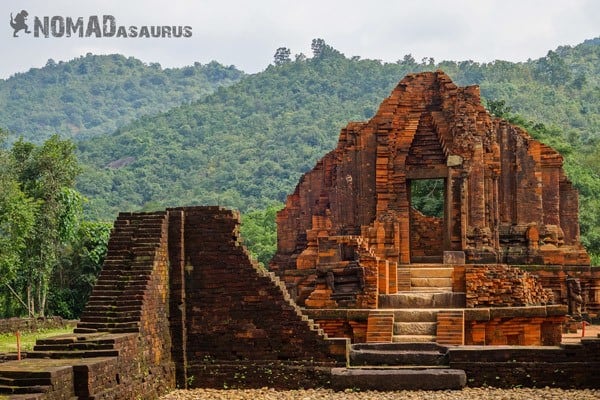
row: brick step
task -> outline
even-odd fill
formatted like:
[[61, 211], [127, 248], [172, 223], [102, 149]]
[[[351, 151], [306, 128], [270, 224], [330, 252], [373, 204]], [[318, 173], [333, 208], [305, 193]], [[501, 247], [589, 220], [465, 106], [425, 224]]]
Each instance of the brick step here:
[[425, 322], [436, 322], [438, 310], [436, 309], [394, 309], [396, 310], [391, 310], [394, 314], [394, 318], [395, 322], [418, 322], [416, 323]]
[[131, 265], [131, 269], [126, 272], [128, 272], [142, 274], [148, 274], [148, 275], [153, 271], [154, 267], [151, 262], [132, 262]]
[[78, 327], [74, 329], [74, 333], [85, 334], [89, 334], [101, 332], [104, 333], [122, 334], [125, 333], [139, 333], [139, 327], [111, 327], [104, 326], [96, 328], [82, 327]]
[[439, 288], [441, 287], [446, 288], [450, 288], [450, 292], [452, 289], [452, 284], [453, 282], [451, 277], [413, 277], [413, 272], [411, 269], [411, 291], [414, 288]]
[[14, 368], [15, 363], [6, 363], [4, 364], [0, 364], [0, 376], [5, 378], [18, 379], [38, 379], [44, 384], [52, 384], [53, 373], [44, 369], [46, 365], [39, 366], [35, 365], [30, 366], [26, 365], [22, 368]]
[[75, 350], [59, 351], [55, 350], [45, 351], [32, 351], [27, 354], [28, 359], [60, 359], [83, 358], [110, 357], [119, 357], [119, 351], [114, 349], [110, 350]]
[[103, 323], [101, 324], [110, 323], [128, 323], [139, 322], [141, 318], [139, 315], [129, 315], [126, 313], [120, 313], [120, 315], [104, 315], [100, 314], [92, 315], [82, 315], [79, 322], [92, 323]]
[[93, 328], [80, 328], [76, 327], [73, 331], [74, 333], [85, 334], [98, 332], [98, 330]]
[[120, 271], [119, 273], [113, 270], [105, 270], [98, 278], [95, 285], [115, 286], [119, 285], [132, 284], [146, 284], [149, 280], [151, 278], [150, 274], [145, 271], [133, 270]]
[[33, 350], [34, 351], [46, 352], [51, 351], [76, 351], [99, 350], [114, 350], [114, 344], [108, 343], [104, 344], [95, 342], [88, 342], [84, 341], [80, 342], [65, 344], [38, 344], [34, 345]]
[[413, 260], [415, 264], [442, 264], [443, 262], [443, 255], [438, 255], [440, 256], [419, 256], [411, 257], [411, 260]]
[[91, 296], [99, 296], [116, 298], [121, 297], [129, 297], [132, 295], [142, 295], [146, 292], [146, 287], [125, 287], [121, 289], [108, 290], [104, 289], [93, 289]]
[[310, 330], [315, 332], [320, 336], [326, 339], [327, 338], [328, 338], [327, 334], [325, 333], [323, 329], [319, 328], [318, 325], [309, 325], [309, 328]]
[[105, 265], [103, 272], [99, 276], [97, 284], [116, 284], [121, 282], [144, 283], [150, 278], [150, 273], [136, 269], [118, 270], [117, 267], [108, 266], [107, 270]]
[[412, 286], [410, 289], [411, 292], [422, 293], [446, 293], [453, 292], [453, 288], [451, 286], [429, 287], [416, 287]]
[[127, 329], [139, 329], [139, 325], [138, 322], [125, 322], [121, 323], [115, 322], [110, 322], [100, 323], [80, 321], [77, 326], [77, 328], [99, 329], [104, 328]]
[[434, 342], [438, 339], [436, 335], [392, 335], [392, 342], [397, 343], [423, 343]]
[[116, 238], [111, 238], [108, 243], [108, 249], [115, 250], [123, 250], [127, 249], [130, 245], [131, 243], [131, 239], [129, 238], [122, 238], [124, 239]]
[[125, 333], [139, 333], [139, 328], [108, 328], [100, 330], [104, 332], [106, 332], [118, 334]]
[[351, 346], [350, 351], [350, 365], [355, 366], [413, 366], [417, 365], [432, 366], [443, 366], [449, 364], [447, 353], [448, 349], [435, 343], [430, 342], [412, 343], [369, 343]]
[[94, 292], [104, 292], [117, 291], [121, 292], [124, 290], [145, 290], [148, 285], [148, 280], [143, 281], [123, 281], [119, 283], [115, 282], [114, 283], [98, 281], [94, 287]]
[[129, 296], [125, 299], [117, 298], [114, 296], [107, 296], [100, 294], [92, 294], [89, 299], [87, 303], [97, 303], [95, 302], [110, 304], [116, 305], [123, 304], [128, 302], [137, 301], [142, 302], [144, 297], [143, 294], [138, 294]]
[[135, 256], [142, 256], [146, 255], [150, 256], [154, 256], [156, 252], [156, 248], [161, 244], [157, 242], [150, 245], [142, 245], [134, 243], [133, 242], [130, 248], [132, 252]]
[[409, 268], [410, 273], [412, 278], [452, 278], [454, 268], [450, 268], [440, 267], [441, 268], [433, 267], [413, 267]]
[[399, 268], [420, 269], [423, 268], [451, 268], [441, 262], [413, 262], [415, 263], [405, 264], [399, 264], [398, 267]]
[[22, 387], [27, 386], [47, 386], [53, 384], [49, 378], [35, 378], [37, 377], [29, 378], [13, 378], [2, 376], [0, 376], [0, 386]]
[[88, 303], [85, 308], [84, 312], [82, 313], [82, 317], [88, 315], [96, 315], [96, 313], [104, 313], [117, 312], [122, 313], [135, 312], [139, 312], [141, 308], [137, 305], [131, 306], [125, 306], [103, 305], [91, 305]]
[[394, 322], [394, 336], [399, 335], [424, 335], [435, 336], [437, 329], [437, 322]]
[[121, 311], [121, 307], [127, 307], [122, 310], [131, 310], [132, 308], [137, 310], [141, 309], [143, 303], [142, 300], [138, 300], [106, 299], [89, 300], [86, 306], [86, 311], [90, 307], [96, 307], [96, 309], [105, 308], [111, 308], [115, 307]]
[[[53, 386], [47, 385], [43, 385], [21, 386], [16, 386], [4, 385], [0, 384], [0, 395], [8, 395], [31, 394], [40, 393], [40, 394], [48, 392]], [[31, 397], [27, 397], [27, 399], [31, 399]], [[43, 398], [41, 397], [34, 397], [37, 398]]]

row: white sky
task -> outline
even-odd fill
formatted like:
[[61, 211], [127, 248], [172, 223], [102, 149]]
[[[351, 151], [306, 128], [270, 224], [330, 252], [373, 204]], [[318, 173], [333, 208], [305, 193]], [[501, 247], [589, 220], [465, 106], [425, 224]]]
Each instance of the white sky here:
[[[576, 45], [584, 40], [600, 36], [600, 1], [596, 0], [362, 0], [195, 0], [80, 0], [3, 0], [0, 5], [0, 18], [7, 22], [0, 24], [0, 78], [5, 78], [17, 72], [24, 72], [33, 67], [42, 67], [49, 58], [66, 61], [87, 53], [102, 54], [118, 53], [138, 58], [146, 62], [158, 62], [164, 67], [177, 67], [216, 60], [226, 65], [233, 65], [249, 73], [261, 71], [271, 62], [276, 48], [283, 46], [290, 48], [293, 55], [302, 52], [311, 57], [310, 45], [312, 38], [322, 38], [329, 44], [346, 55], [394, 62], [410, 52], [418, 62], [424, 57], [434, 57], [436, 61], [449, 60], [471, 60], [482, 62], [497, 60], [521, 61], [538, 58], [561, 45]], [[28, 24], [32, 31], [35, 16], [85, 17], [106, 14], [115, 16], [118, 25], [188, 25], [192, 27], [191, 38], [38, 38], [19, 32], [19, 38], [13, 38], [13, 29], [9, 26], [10, 13], [17, 14], [22, 8], [29, 12]]]

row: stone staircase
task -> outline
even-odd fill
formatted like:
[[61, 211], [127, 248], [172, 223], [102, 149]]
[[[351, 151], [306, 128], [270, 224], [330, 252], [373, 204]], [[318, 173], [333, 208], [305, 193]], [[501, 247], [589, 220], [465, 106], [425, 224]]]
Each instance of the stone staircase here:
[[297, 316], [306, 323], [311, 331], [315, 331], [318, 335], [324, 339], [329, 339], [327, 334], [320, 327], [314, 320], [309, 318], [302, 310], [293, 300], [290, 295], [284, 282], [276, 275], [272, 272], [267, 271], [255, 264], [255, 268], [258, 273], [271, 281], [271, 285], [272, 284], [278, 287], [282, 294], [288, 306], [292, 308]]
[[144, 295], [153, 269], [153, 262], [162, 237], [165, 235], [166, 212], [147, 214], [134, 214], [122, 213], [115, 223], [115, 228], [108, 245], [108, 251], [104, 266], [74, 333], [88, 333], [100, 331], [116, 333], [138, 332]]
[[0, 399], [8, 398], [12, 400], [33, 400], [46, 398], [46, 394], [56, 388], [57, 398], [65, 399], [76, 398], [69, 387], [72, 379], [72, 371], [70, 367], [56, 360], [36, 360], [34, 363], [29, 360], [23, 360], [16, 368], [13, 363], [0, 364]]
[[[121, 213], [115, 223], [115, 228], [108, 245], [108, 251], [104, 266], [74, 333], [38, 340], [32, 352], [28, 352], [25, 361], [0, 363], [0, 399], [5, 395], [14, 400], [53, 398], [59, 399], [81, 398], [94, 398], [91, 392], [93, 384], [86, 376], [92, 368], [104, 368], [104, 364], [113, 363], [125, 349], [134, 347], [137, 342], [144, 298], [151, 278], [157, 251], [165, 235], [166, 223], [166, 213], [141, 214]], [[80, 381], [86, 384], [73, 384]]]
[[436, 342], [437, 316], [437, 309], [397, 309], [393, 311], [394, 319], [392, 342], [412, 343], [419, 342]]
[[435, 342], [438, 340], [437, 330], [439, 321], [447, 319], [446, 314], [452, 315], [465, 307], [465, 293], [453, 292], [453, 267], [442, 264], [413, 264], [398, 267], [398, 293], [378, 296], [379, 308], [369, 312], [367, 327], [367, 343], [355, 344], [350, 347], [348, 367], [335, 369], [332, 373], [332, 384], [334, 388], [342, 389], [350, 387], [366, 390], [447, 390], [460, 389], [466, 385], [466, 373], [462, 370], [449, 368], [448, 348]]
[[466, 373], [462, 370], [449, 368], [448, 348], [434, 343], [365, 343], [351, 345], [349, 359], [350, 366], [346, 368], [337, 368], [332, 371], [332, 387], [342, 389], [350, 387], [365, 390], [445, 390], [460, 389], [466, 385]]
[[[382, 335], [367, 335], [367, 342], [435, 342], [437, 338], [437, 315], [440, 310], [460, 309], [465, 307], [466, 298], [464, 293], [453, 292], [453, 267], [442, 264], [411, 264], [398, 267], [398, 283], [399, 291], [394, 294], [379, 296], [379, 309], [374, 310], [370, 313], [367, 331], [371, 330], [381, 332], [387, 330], [392, 332], [390, 337]], [[392, 317], [387, 319], [387, 329], [381, 325], [385, 322], [381, 320], [375, 323], [377, 316], [385, 314]]]

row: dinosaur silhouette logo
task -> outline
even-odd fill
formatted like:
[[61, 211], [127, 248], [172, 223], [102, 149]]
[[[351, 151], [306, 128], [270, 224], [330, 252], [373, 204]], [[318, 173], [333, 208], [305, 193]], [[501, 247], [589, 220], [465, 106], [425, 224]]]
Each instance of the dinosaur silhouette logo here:
[[14, 30], [13, 37], [18, 37], [17, 34], [20, 30], [24, 30], [26, 34], [27, 33], [32, 33], [28, 30], [28, 26], [25, 22], [29, 14], [26, 10], [23, 10], [15, 16], [13, 20], [13, 18], [12, 12], [11, 15], [10, 25]]

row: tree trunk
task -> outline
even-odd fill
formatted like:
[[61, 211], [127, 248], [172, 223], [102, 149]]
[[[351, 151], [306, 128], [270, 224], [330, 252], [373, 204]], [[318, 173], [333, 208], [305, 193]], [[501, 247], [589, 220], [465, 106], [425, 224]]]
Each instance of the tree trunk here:
[[27, 285], [27, 301], [28, 315], [29, 317], [33, 317], [34, 311], [34, 303], [33, 305], [34, 300], [32, 294], [32, 290], [31, 283], [30, 281]]

